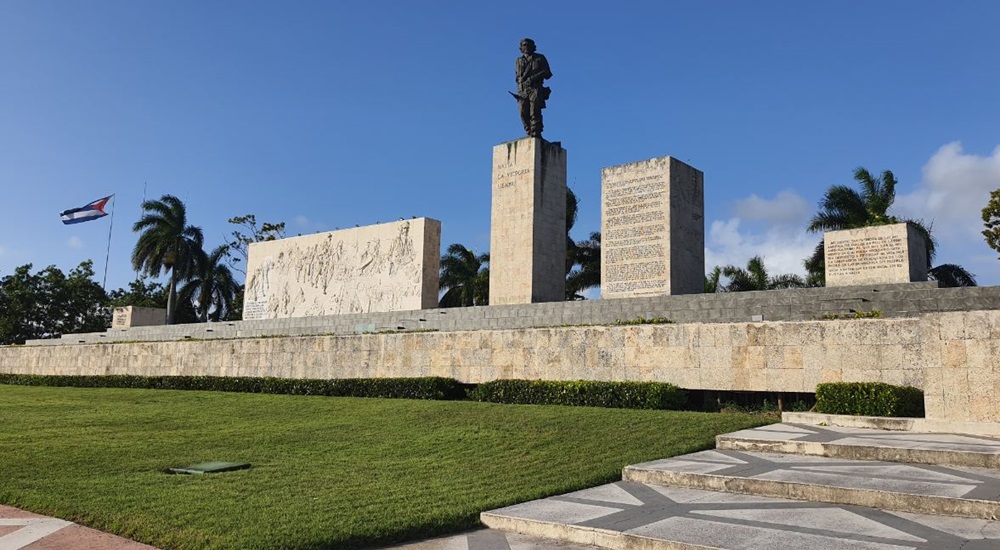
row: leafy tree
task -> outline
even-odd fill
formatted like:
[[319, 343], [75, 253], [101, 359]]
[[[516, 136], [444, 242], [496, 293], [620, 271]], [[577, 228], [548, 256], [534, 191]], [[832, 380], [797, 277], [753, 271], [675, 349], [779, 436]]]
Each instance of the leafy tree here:
[[190, 276], [204, 255], [203, 246], [204, 239], [201, 228], [187, 225], [186, 208], [182, 201], [173, 195], [165, 195], [158, 200], [149, 200], [142, 203], [143, 215], [140, 220], [133, 225], [133, 231], [141, 232], [132, 254], [133, 268], [153, 277], [159, 276], [163, 271], [169, 272], [169, 283], [167, 289], [167, 324], [174, 324], [177, 307], [177, 290], [178, 282]]
[[[921, 221], [899, 218], [888, 213], [896, 197], [895, 189], [898, 182], [891, 171], [886, 170], [876, 177], [862, 166], [854, 171], [854, 180], [860, 185], [860, 191], [844, 185], [835, 185], [829, 188], [820, 202], [820, 209], [806, 228], [811, 232], [833, 231], [891, 224], [905, 222], [910, 224], [923, 238], [926, 247], [927, 267], [931, 267], [936, 251], [936, 246], [929, 227], [924, 225]], [[808, 274], [807, 283], [811, 286], [822, 286], [825, 282], [824, 246], [822, 240], [805, 263]], [[945, 285], [955, 282], [967, 286], [975, 286], [974, 277], [959, 266], [951, 264], [939, 266], [944, 269], [930, 268], [932, 279], [935, 271], [943, 278], [951, 274], [960, 276], [948, 279], [937, 279]], [[953, 267], [962, 271], [960, 275]]]
[[982, 218], [985, 228], [982, 232], [989, 247], [1000, 253], [1000, 188], [991, 192], [990, 199], [986, 206], [982, 209]]
[[456, 243], [449, 246], [446, 254], [441, 257], [440, 287], [445, 291], [439, 302], [440, 307], [467, 307], [475, 305], [489, 305], [489, 253], [477, 255], [464, 246]]
[[160, 283], [152, 282], [147, 283], [145, 277], [129, 282], [128, 290], [122, 289], [113, 290], [108, 295], [110, 306], [115, 307], [133, 306], [165, 309], [167, 300], [166, 290]]
[[246, 274], [245, 270], [240, 268], [237, 264], [248, 261], [249, 244], [258, 242], [271, 241], [284, 238], [285, 234], [285, 222], [272, 223], [263, 221], [258, 228], [255, 214], [242, 215], [228, 219], [228, 223], [240, 226], [231, 233], [232, 240], [228, 241], [226, 245], [231, 254], [227, 257], [231, 268]]
[[960, 266], [955, 264], [941, 264], [928, 270], [928, 278], [939, 282], [939, 286], [946, 287], [959, 287], [978, 286], [974, 275]]
[[226, 262], [229, 256], [230, 245], [226, 244], [215, 248], [210, 254], [199, 256], [195, 270], [180, 290], [180, 299], [182, 303], [189, 303], [193, 305], [197, 320], [202, 322], [217, 321], [228, 318], [233, 301], [241, 285], [236, 282], [231, 271]]
[[71, 270], [67, 276], [55, 266], [50, 266], [36, 273], [31, 273], [32, 265], [28, 264], [16, 268], [13, 274], [0, 279], [0, 344], [22, 343], [29, 339], [52, 338], [68, 333], [102, 331], [110, 325], [110, 311], [104, 306], [108, 298], [100, 285], [93, 281], [94, 272], [92, 262], [88, 260]]
[[787, 274], [775, 276], [770, 276], [767, 272], [761, 256], [754, 256], [748, 262], [746, 268], [730, 265], [721, 268], [721, 273], [729, 279], [729, 283], [725, 287], [726, 291], [733, 292], [795, 288], [804, 287], [805, 283], [801, 277], [793, 274]]

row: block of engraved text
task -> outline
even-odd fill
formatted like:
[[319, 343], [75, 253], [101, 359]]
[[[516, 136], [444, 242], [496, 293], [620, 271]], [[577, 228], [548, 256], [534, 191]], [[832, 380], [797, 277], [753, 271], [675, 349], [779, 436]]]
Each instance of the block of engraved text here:
[[566, 222], [566, 150], [558, 143], [530, 137], [494, 146], [493, 151], [489, 305], [516, 304], [565, 300]]
[[243, 319], [248, 320], [426, 309], [437, 307], [440, 254], [440, 222], [428, 217], [400, 221], [250, 244], [248, 256]]
[[827, 287], [858, 285], [900, 283], [927, 281], [928, 263], [926, 242], [917, 229], [909, 223], [898, 223], [857, 229], [825, 232], [824, 238], [825, 281]]
[[602, 188], [601, 297], [605, 298], [702, 293], [704, 288], [704, 177], [702, 172], [674, 158], [669, 156], [605, 168], [602, 172]]

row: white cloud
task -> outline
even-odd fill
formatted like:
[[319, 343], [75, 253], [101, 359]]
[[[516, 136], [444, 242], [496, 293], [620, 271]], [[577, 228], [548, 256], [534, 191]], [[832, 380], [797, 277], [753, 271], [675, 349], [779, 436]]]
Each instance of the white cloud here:
[[299, 215], [294, 218], [294, 222], [298, 227], [303, 228], [308, 228], [310, 225], [310, 221], [305, 215]]
[[771, 200], [761, 198], [754, 194], [747, 198], [737, 201], [734, 208], [734, 213], [737, 218], [748, 221], [760, 221], [781, 224], [792, 224], [805, 225], [805, 221], [811, 213], [812, 208], [803, 197], [790, 190], [785, 190], [780, 192]]
[[923, 167], [923, 178], [917, 190], [912, 193], [898, 196], [896, 202], [897, 214], [907, 218], [920, 219], [933, 225], [933, 234], [943, 242], [958, 242], [974, 239], [982, 242], [982, 224], [980, 213], [988, 201], [990, 192], [1000, 187], [1000, 147], [996, 148], [990, 157], [963, 153], [960, 142], [952, 142], [941, 147]]
[[293, 220], [294, 225], [299, 231], [304, 233], [321, 231], [324, 227], [324, 223], [311, 220], [303, 215], [297, 215]]
[[71, 236], [67, 242], [68, 246], [73, 249], [78, 250], [83, 249], [84, 245], [83, 241], [77, 236]]
[[981, 285], [1000, 285], [1000, 264], [981, 236], [982, 228], [981, 211], [988, 201], [990, 192], [1000, 188], [1000, 145], [988, 156], [964, 153], [960, 142], [951, 142], [937, 150], [923, 167], [922, 181], [913, 193], [898, 195], [893, 213], [901, 217], [922, 220], [932, 226], [933, 234], [938, 242], [935, 264], [946, 263], [957, 263], [974, 273]]
[[801, 275], [805, 274], [803, 262], [813, 251], [820, 237], [806, 232], [803, 228], [803, 224], [776, 224], [759, 230], [741, 227], [743, 221], [736, 216], [727, 220], [717, 220], [712, 222], [706, 239], [705, 262], [706, 270], [710, 270], [715, 266], [735, 265], [744, 266], [751, 257], [758, 255], [762, 257], [769, 273], [775, 275], [792, 273]]

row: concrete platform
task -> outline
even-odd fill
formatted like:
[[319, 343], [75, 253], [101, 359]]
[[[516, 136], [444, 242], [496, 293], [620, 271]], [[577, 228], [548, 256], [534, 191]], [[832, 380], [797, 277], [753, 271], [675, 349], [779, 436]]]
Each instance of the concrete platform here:
[[686, 549], [765, 550], [787, 549], [918, 550], [995, 550], [1000, 547], [1000, 522], [979, 519], [959, 518], [886, 511], [870, 508], [713, 492], [622, 481], [616, 483], [483, 513], [481, 519], [488, 527], [529, 535], [620, 550], [677, 550]]
[[872, 507], [890, 510], [996, 520], [1000, 517], [1000, 471], [996, 470], [915, 464], [850, 460], [810, 456], [714, 450], [629, 466], [624, 469], [623, 480], [634, 482], [734, 493]]
[[878, 429], [782, 423], [718, 436], [717, 449], [756, 452], [783, 453], [831, 457], [844, 459], [946, 465], [981, 468], [1000, 469], [1000, 439], [983, 436], [877, 430]]

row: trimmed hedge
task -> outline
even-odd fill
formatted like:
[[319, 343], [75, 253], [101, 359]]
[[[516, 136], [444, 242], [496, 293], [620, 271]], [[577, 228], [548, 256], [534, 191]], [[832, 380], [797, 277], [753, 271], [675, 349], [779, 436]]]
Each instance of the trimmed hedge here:
[[469, 398], [476, 401], [513, 404], [562, 405], [641, 409], [681, 409], [686, 403], [687, 397], [685, 391], [670, 383], [639, 382], [561, 381], [525, 380], [497, 380], [481, 384], [469, 392]]
[[188, 390], [351, 397], [396, 398], [439, 400], [451, 400], [464, 399], [466, 392], [465, 386], [453, 379], [437, 377], [408, 378], [330, 379], [300, 379], [241, 377], [108, 375], [104, 376], [52, 376], [0, 374], [0, 384], [36, 386], [57, 386], [103, 388], [132, 388]]
[[897, 417], [924, 417], [924, 396], [922, 390], [914, 387], [897, 386], [883, 383], [869, 382], [871, 383], [821, 383], [816, 386], [816, 410], [821, 413], [866, 416]]

